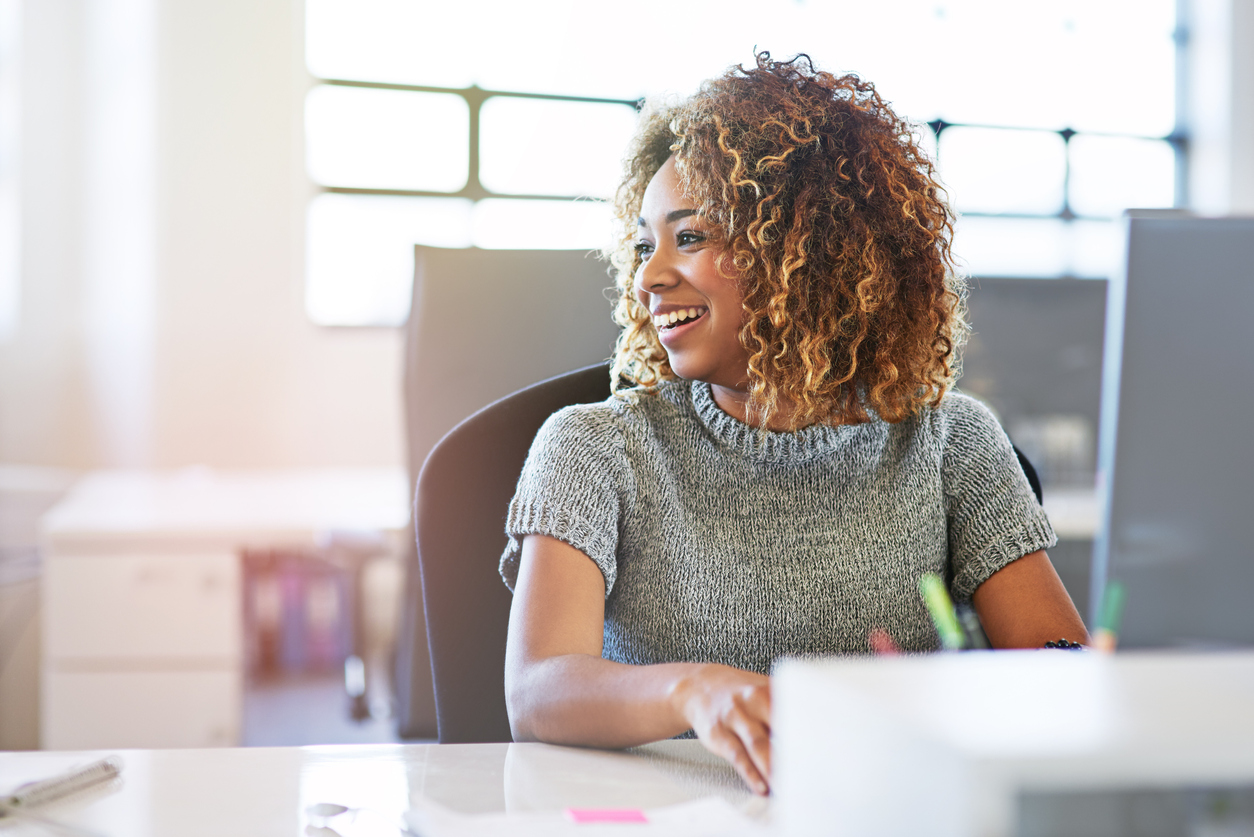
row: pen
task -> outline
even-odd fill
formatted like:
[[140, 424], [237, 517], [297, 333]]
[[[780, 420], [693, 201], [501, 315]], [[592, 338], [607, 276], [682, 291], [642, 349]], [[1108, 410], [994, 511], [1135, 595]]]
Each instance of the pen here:
[[941, 640], [942, 647], [947, 650], [960, 650], [966, 647], [967, 641], [950, 597], [941, 578], [934, 573], [926, 573], [919, 579], [919, 589]]
[[983, 629], [977, 613], [968, 603], [956, 607], [957, 616], [965, 636], [965, 647], [974, 650], [991, 650], [991, 645]]
[[1092, 647], [1096, 650], [1109, 653], [1116, 649], [1119, 628], [1122, 616], [1126, 592], [1123, 584], [1117, 580], [1110, 580], [1106, 586], [1103, 596], [1097, 625], [1092, 638]]
[[119, 758], [109, 757], [83, 766], [77, 767], [51, 778], [21, 785], [8, 794], [0, 796], [0, 822], [7, 818], [21, 818], [38, 822], [47, 827], [67, 834], [88, 835], [96, 833], [79, 827], [62, 824], [35, 814], [29, 810], [67, 797], [90, 788], [115, 780], [120, 774], [122, 765]]

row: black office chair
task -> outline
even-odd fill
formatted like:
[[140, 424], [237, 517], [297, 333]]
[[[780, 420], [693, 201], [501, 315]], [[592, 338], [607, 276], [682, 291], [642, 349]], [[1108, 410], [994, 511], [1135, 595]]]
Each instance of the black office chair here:
[[1038, 502], [1043, 504], [1043, 496], [1042, 485], [1037, 472], [1033, 465], [1023, 453], [1016, 446], [1012, 446], [1021, 467]]
[[505, 704], [503, 683], [504, 655], [511, 596], [498, 574], [498, 563], [507, 541], [504, 533], [506, 513], [530, 445], [541, 424], [558, 409], [573, 404], [603, 401], [610, 393], [608, 364], [597, 364], [543, 381], [490, 404], [457, 425], [433, 448], [419, 476], [415, 507], [416, 535], [440, 743], [507, 742], [512, 740]]

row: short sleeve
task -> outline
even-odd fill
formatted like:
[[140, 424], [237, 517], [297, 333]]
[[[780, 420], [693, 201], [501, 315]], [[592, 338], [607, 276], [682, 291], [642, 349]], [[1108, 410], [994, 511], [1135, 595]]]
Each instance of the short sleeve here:
[[509, 540], [500, 562], [500, 574], [511, 591], [517, 579], [523, 536], [540, 533], [566, 542], [590, 557], [603, 573], [607, 597], [616, 579], [618, 534], [624, 499], [631, 482], [621, 431], [615, 426], [612, 409], [605, 404], [568, 407], [554, 414], [542, 425], [532, 444], [507, 514], [506, 530]]
[[948, 395], [942, 408], [944, 426], [943, 478], [948, 529], [952, 594], [960, 601], [969, 600], [979, 586], [1001, 568], [1026, 555], [1052, 546], [1058, 541], [1025, 476], [1008, 437], [986, 407], [968, 396]]

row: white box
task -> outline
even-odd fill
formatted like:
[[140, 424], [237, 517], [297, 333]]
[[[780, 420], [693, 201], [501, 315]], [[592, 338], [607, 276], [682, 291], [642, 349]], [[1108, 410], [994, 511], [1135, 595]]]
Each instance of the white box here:
[[777, 670], [773, 687], [773, 762], [777, 820], [788, 837], [819, 835], [966, 837], [1007, 837], [1015, 832], [1020, 794], [1254, 785], [1254, 652], [1105, 655], [1051, 651], [987, 652], [823, 661], [784, 661]]

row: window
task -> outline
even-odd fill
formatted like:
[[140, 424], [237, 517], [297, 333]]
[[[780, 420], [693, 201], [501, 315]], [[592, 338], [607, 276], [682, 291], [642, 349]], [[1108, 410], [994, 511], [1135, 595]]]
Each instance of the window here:
[[554, 0], [526, 4], [471, 0], [455, 5], [409, 0], [306, 0], [306, 59], [316, 81], [306, 100], [306, 165], [320, 192], [309, 205], [307, 306], [313, 321], [331, 326], [399, 324], [408, 312], [413, 243], [441, 246], [596, 248], [609, 233], [607, 207], [641, 95], [684, 94], [727, 65], [750, 61], [756, 46], [782, 57], [805, 51], [824, 69], [868, 77], [934, 148], [942, 179], [961, 214], [954, 250], [975, 276], [1106, 277], [1117, 260], [1116, 218], [1125, 207], [1171, 207], [1179, 201], [1182, 141], [1176, 125], [1176, 0], [1093, 0], [1047, 4], [1004, 3], [997, 0], [911, 0], [890, 4], [780, 0], [692, 0], [684, 6], [684, 25], [671, 25], [673, 3], [641, 0], [629, 6]]
[[10, 337], [17, 330], [20, 306], [20, 198], [19, 175], [20, 85], [20, 38], [21, 28], [19, 0], [0, 0], [0, 342]]

